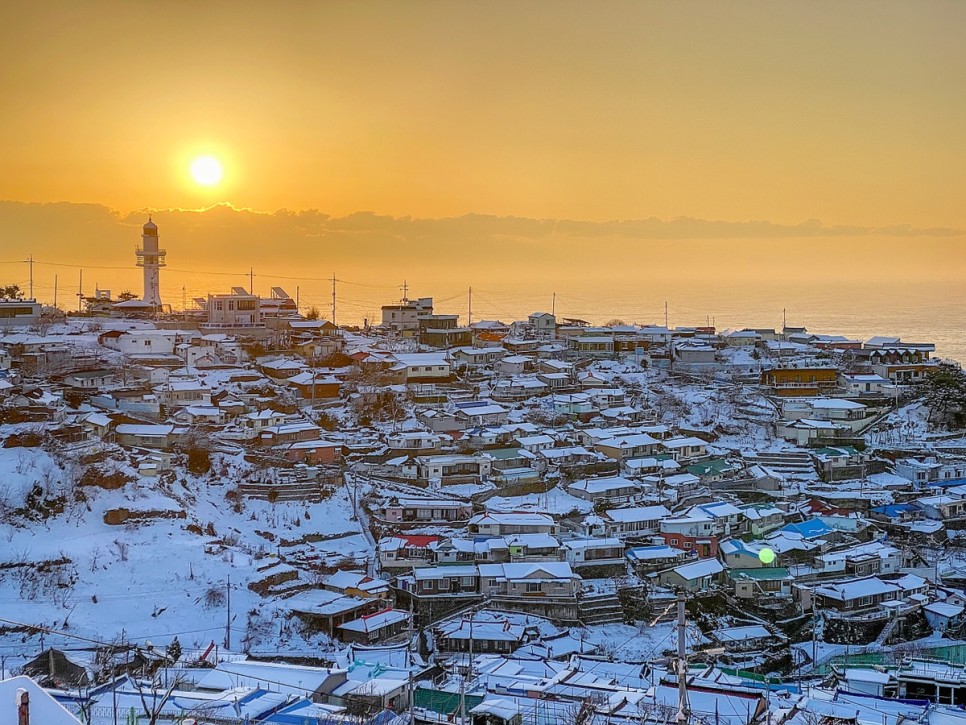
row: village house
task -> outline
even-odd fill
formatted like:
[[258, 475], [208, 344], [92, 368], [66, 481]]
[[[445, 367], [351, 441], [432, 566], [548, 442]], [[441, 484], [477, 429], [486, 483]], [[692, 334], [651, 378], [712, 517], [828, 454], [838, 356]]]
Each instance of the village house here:
[[636, 573], [641, 576], [651, 573], [667, 569], [678, 565], [687, 560], [695, 558], [694, 552], [664, 545], [651, 545], [649, 546], [638, 546], [627, 549], [625, 555]]
[[318, 441], [321, 433], [321, 427], [305, 421], [300, 421], [265, 427], [258, 433], [258, 442], [263, 447], [272, 447], [307, 441]]
[[607, 457], [619, 462], [629, 458], [647, 457], [657, 453], [662, 442], [645, 433], [620, 435], [610, 439], [597, 442], [594, 446], [595, 450]]
[[470, 520], [472, 513], [472, 504], [456, 500], [400, 498], [384, 507], [383, 516], [386, 522], [416, 524], [465, 522]]
[[669, 438], [664, 440], [659, 443], [661, 449], [670, 454], [674, 460], [680, 462], [691, 461], [705, 457], [707, 454], [707, 442], [697, 437], [692, 437]]
[[462, 595], [475, 596], [479, 594], [479, 572], [475, 565], [450, 565], [415, 568], [411, 575], [401, 576], [396, 579], [401, 589], [417, 597], [432, 597]]
[[435, 559], [434, 550], [441, 538], [435, 535], [397, 534], [397, 535], [381, 538], [377, 544], [377, 551], [380, 568], [387, 570], [401, 569], [406, 570], [431, 565]]
[[154, 392], [161, 403], [169, 408], [192, 405], [210, 405], [212, 390], [204, 383], [194, 378], [185, 378], [177, 379], [169, 378], [165, 384], [154, 386]]
[[302, 463], [310, 465], [327, 465], [336, 464], [341, 460], [343, 447], [341, 443], [317, 439], [307, 439], [279, 445], [272, 448], [273, 452], [288, 461], [295, 463]]
[[540, 562], [529, 563], [483, 564], [479, 566], [480, 590], [483, 595], [494, 597], [574, 598], [580, 590], [581, 577], [575, 573], [568, 562]]
[[840, 373], [840, 385], [847, 394], [854, 395], [882, 395], [893, 392], [894, 388], [893, 382], [887, 378], [877, 374], [867, 373], [860, 373], [854, 374]]
[[418, 337], [420, 344], [441, 349], [448, 349], [463, 346], [471, 346], [473, 338], [473, 331], [467, 327], [460, 327], [458, 323], [459, 316], [454, 314], [425, 314], [418, 317], [419, 328]]
[[501, 347], [481, 347], [477, 348], [471, 347], [460, 347], [450, 350], [451, 365], [456, 368], [475, 368], [491, 366], [497, 361], [505, 355], [505, 350]]
[[683, 516], [665, 518], [659, 522], [660, 535], [666, 544], [672, 547], [697, 552], [700, 557], [715, 557], [718, 552], [718, 538], [717, 533], [719, 528], [713, 517], [705, 513], [693, 511]]
[[114, 372], [101, 370], [102, 371], [84, 371], [76, 372], [66, 375], [63, 380], [64, 384], [72, 388], [83, 390], [100, 390], [114, 386], [116, 383], [116, 376]]
[[624, 572], [624, 543], [619, 538], [590, 538], [588, 539], [569, 539], [561, 542], [565, 560], [575, 569], [590, 567], [609, 567], [620, 573]]
[[641, 483], [619, 476], [612, 476], [608, 477], [581, 479], [569, 485], [567, 489], [570, 494], [582, 499], [593, 502], [604, 501], [611, 504], [628, 503], [640, 495], [642, 488]]
[[429, 481], [437, 480], [444, 486], [449, 482], [468, 481], [485, 481], [490, 474], [492, 462], [490, 458], [484, 455], [455, 455], [446, 455], [418, 456], [416, 459], [418, 478]]
[[404, 298], [399, 304], [381, 306], [382, 318], [382, 328], [401, 337], [416, 337], [419, 332], [419, 317], [433, 314], [433, 298], [429, 297], [413, 299]]
[[497, 404], [487, 401], [472, 401], [457, 404], [454, 414], [458, 420], [463, 421], [467, 427], [478, 427], [503, 424], [507, 421], [508, 410]]
[[911, 458], [903, 458], [896, 461], [895, 466], [895, 473], [912, 482], [918, 487], [923, 487], [931, 483], [951, 483], [962, 479], [966, 482], [966, 459], [948, 456], [939, 457], [935, 456], [928, 456], [921, 459]]
[[454, 652], [467, 652], [472, 644], [473, 653], [509, 655], [536, 633], [535, 628], [509, 621], [503, 613], [497, 614], [484, 611], [441, 622], [435, 629], [435, 639], [438, 651], [445, 653]]
[[550, 515], [535, 513], [510, 513], [488, 512], [473, 516], [468, 523], [467, 530], [472, 534], [495, 536], [505, 536], [513, 534], [557, 534], [559, 527]]
[[442, 448], [444, 438], [431, 432], [413, 431], [399, 431], [389, 434], [386, 438], [386, 444], [393, 453], [407, 453], [411, 454], [436, 452]]
[[400, 633], [410, 626], [410, 614], [405, 611], [388, 608], [383, 610], [364, 615], [359, 618], [345, 623], [337, 627], [338, 636], [343, 642], [367, 645], [387, 639]]
[[397, 353], [393, 355], [394, 361], [402, 367], [404, 379], [407, 384], [425, 382], [448, 382], [451, 378], [451, 366], [446, 353]]
[[340, 397], [341, 387], [341, 381], [331, 375], [313, 371], [304, 371], [287, 378], [286, 383], [295, 390], [299, 397], [306, 400], [327, 399], [336, 399]]
[[322, 589], [349, 596], [365, 599], [369, 598], [386, 599], [389, 595], [389, 586], [386, 581], [370, 577], [363, 573], [347, 571], [338, 571], [324, 577], [320, 583]]
[[496, 373], [508, 375], [519, 375], [532, 370], [534, 366], [534, 360], [532, 357], [523, 355], [506, 355], [493, 364], [493, 369]]
[[657, 579], [660, 584], [669, 588], [689, 592], [700, 592], [710, 590], [724, 570], [724, 566], [717, 559], [709, 558], [678, 566], [658, 574]]
[[878, 608], [881, 603], [900, 599], [903, 595], [903, 589], [899, 584], [872, 576], [816, 586], [812, 592], [812, 605], [824, 610], [834, 610], [842, 612], [853, 612]]
[[201, 329], [210, 330], [234, 329], [239, 328], [254, 331], [265, 326], [260, 313], [260, 300], [258, 296], [249, 293], [241, 287], [233, 287], [231, 294], [209, 294], [206, 305], [207, 321], [201, 325]]
[[[608, 537], [614, 537], [622, 540], [630, 537], [640, 538], [655, 535], [659, 532], [660, 522], [671, 514], [663, 505], [608, 509], [599, 516], [603, 523], [603, 534]], [[593, 535], [599, 532], [595, 531], [588, 534]]]
[[510, 379], [498, 381], [493, 387], [491, 393], [493, 400], [503, 402], [519, 401], [542, 395], [548, 392], [547, 385], [535, 377], [514, 377]]
[[749, 569], [729, 568], [725, 571], [729, 587], [733, 587], [735, 598], [747, 600], [759, 600], [763, 597], [774, 597], [787, 598], [791, 597], [794, 578], [786, 567], [763, 566]]
[[760, 378], [761, 386], [769, 392], [778, 396], [817, 396], [826, 391], [836, 389], [838, 382], [838, 369], [831, 367], [780, 367], [762, 371]]
[[433, 433], [451, 433], [461, 431], [469, 427], [470, 423], [466, 420], [452, 413], [436, 409], [419, 410], [416, 414], [416, 420]]
[[115, 440], [118, 444], [126, 446], [167, 449], [172, 447], [183, 438], [186, 429], [168, 425], [142, 424], [120, 424], [114, 427]]

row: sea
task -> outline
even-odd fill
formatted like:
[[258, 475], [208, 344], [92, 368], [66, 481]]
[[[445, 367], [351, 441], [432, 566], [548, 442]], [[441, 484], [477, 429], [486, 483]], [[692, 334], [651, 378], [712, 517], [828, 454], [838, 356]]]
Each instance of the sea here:
[[[836, 334], [863, 341], [878, 335], [899, 337], [902, 341], [935, 343], [936, 356], [966, 363], [966, 285], [951, 281], [880, 284], [873, 280], [837, 281], [698, 281], [613, 278], [609, 280], [535, 276], [531, 281], [488, 275], [485, 279], [456, 280], [451, 276], [422, 275], [416, 280], [373, 278], [358, 274], [349, 279], [339, 275], [335, 284], [335, 319], [338, 324], [362, 325], [380, 322], [380, 306], [393, 303], [404, 297], [433, 297], [437, 313], [459, 314], [461, 324], [484, 319], [512, 322], [535, 312], [554, 312], [559, 320], [570, 318], [601, 325], [610, 322], [680, 326], [714, 325], [719, 331], [749, 327], [781, 329], [784, 324], [823, 334]], [[321, 277], [299, 277], [300, 271], [292, 269], [287, 275], [243, 277], [226, 282], [225, 277], [167, 274], [162, 278], [162, 295], [174, 311], [193, 306], [192, 298], [233, 286], [248, 288], [253, 281], [256, 293], [267, 296], [275, 286], [298, 299], [303, 314], [314, 306], [324, 318], [332, 319], [332, 282]]]

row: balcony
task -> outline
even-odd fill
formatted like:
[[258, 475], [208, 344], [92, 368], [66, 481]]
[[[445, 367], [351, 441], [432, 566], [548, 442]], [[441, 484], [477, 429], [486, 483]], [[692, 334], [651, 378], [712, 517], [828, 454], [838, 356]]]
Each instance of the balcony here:
[[155, 264], [160, 267], [166, 266], [166, 249], [148, 250], [138, 247], [136, 251], [137, 260], [136, 265], [142, 267], [148, 264]]

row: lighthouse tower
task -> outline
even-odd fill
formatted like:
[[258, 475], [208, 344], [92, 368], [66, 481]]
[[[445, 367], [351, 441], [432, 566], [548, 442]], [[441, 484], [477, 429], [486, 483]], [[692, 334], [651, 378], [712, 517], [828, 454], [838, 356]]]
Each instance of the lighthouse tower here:
[[142, 301], [152, 305], [158, 309], [161, 305], [159, 286], [159, 271], [161, 267], [166, 266], [166, 251], [159, 248], [158, 228], [149, 216], [148, 222], [144, 224], [142, 232], [142, 245], [136, 249], [137, 265], [143, 268], [144, 278], [144, 289]]

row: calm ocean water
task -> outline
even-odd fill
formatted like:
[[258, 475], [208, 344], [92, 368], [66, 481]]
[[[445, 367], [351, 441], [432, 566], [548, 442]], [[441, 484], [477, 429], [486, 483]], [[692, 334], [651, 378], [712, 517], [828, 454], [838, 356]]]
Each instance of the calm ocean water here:
[[[715, 324], [719, 330], [747, 327], [782, 327], [783, 311], [790, 326], [804, 326], [814, 332], [844, 335], [864, 341], [874, 335], [893, 335], [910, 342], [934, 342], [939, 356], [966, 362], [966, 285], [950, 282], [885, 284], [859, 279], [851, 283], [718, 281], [714, 283], [616, 279], [610, 280], [538, 279], [531, 282], [490, 275], [472, 280], [472, 319], [518, 320], [535, 311], [550, 311], [553, 306], [559, 318], [580, 318], [599, 325], [616, 318], [628, 323], [663, 323], [666, 300], [670, 326]], [[348, 276], [337, 284], [337, 323], [360, 324], [365, 320], [379, 319], [379, 307], [401, 297], [401, 281]], [[448, 277], [425, 275], [423, 279], [409, 281], [408, 296], [433, 296], [438, 313], [460, 314], [464, 325], [468, 311], [470, 284]], [[297, 270], [287, 277], [256, 277], [255, 290], [266, 295], [271, 286], [281, 285], [294, 297], [297, 291], [302, 309], [315, 306], [328, 318], [331, 310], [331, 283], [296, 278]], [[207, 290], [225, 290], [232, 285], [248, 287], [249, 278], [182, 276], [167, 273], [162, 280], [163, 297], [179, 310], [183, 299], [204, 295]]]

